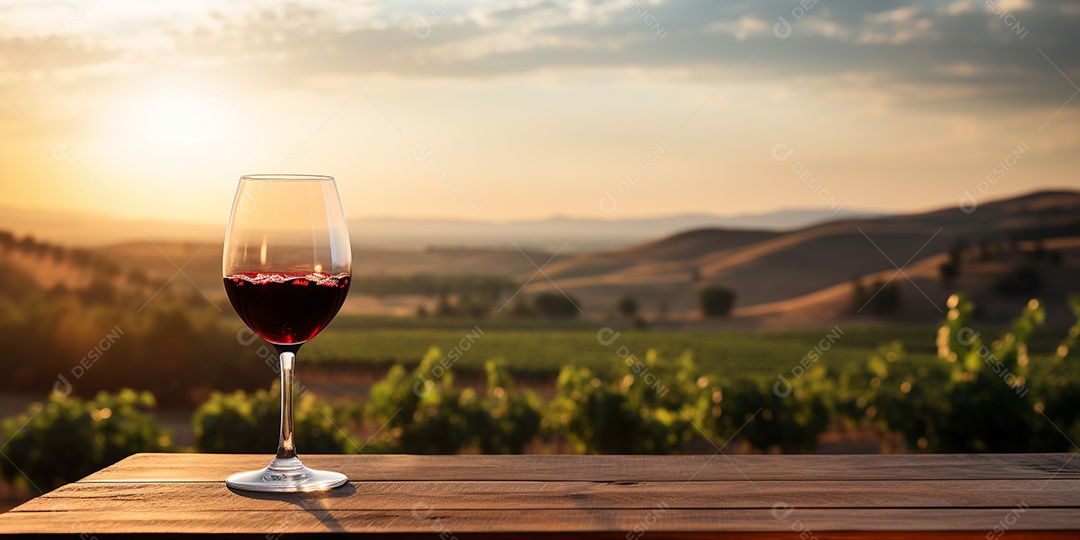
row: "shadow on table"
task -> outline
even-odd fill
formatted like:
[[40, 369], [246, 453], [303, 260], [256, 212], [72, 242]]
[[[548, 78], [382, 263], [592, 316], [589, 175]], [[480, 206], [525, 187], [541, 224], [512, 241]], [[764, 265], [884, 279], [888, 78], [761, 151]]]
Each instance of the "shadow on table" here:
[[[242, 497], [259, 500], [266, 500], [281, 501], [294, 504], [315, 518], [331, 532], [345, 532], [346, 530], [337, 520], [323, 502], [327, 499], [351, 497], [357, 492], [354, 485], [347, 483], [345, 485], [326, 491], [303, 493], [267, 493], [246, 491], [228, 488], [231, 492]], [[296, 518], [285, 515], [275, 523], [275, 527], [280, 527], [281, 532], [286, 532], [293, 524]]]

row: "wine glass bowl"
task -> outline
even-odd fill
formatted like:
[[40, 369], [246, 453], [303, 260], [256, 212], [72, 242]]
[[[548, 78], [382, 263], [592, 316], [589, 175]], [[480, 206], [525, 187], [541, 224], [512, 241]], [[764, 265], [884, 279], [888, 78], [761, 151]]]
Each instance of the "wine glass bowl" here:
[[281, 429], [277, 454], [265, 469], [232, 474], [225, 482], [234, 489], [270, 492], [300, 492], [326, 490], [344, 484], [348, 479], [340, 473], [314, 470], [304, 466], [297, 456], [293, 438], [292, 392], [295, 357], [301, 345], [315, 337], [338, 313], [347, 295], [351, 278], [351, 244], [335, 181], [332, 177], [315, 175], [244, 175], [239, 181], [226, 233], [223, 258], [223, 282], [228, 297], [236, 312], [249, 328], [277, 349], [281, 365]]

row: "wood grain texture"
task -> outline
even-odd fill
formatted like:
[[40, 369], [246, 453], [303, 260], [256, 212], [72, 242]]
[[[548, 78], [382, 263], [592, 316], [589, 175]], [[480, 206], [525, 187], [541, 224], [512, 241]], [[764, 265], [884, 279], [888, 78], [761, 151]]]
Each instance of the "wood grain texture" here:
[[[88, 534], [115, 533], [167, 533], [181, 531], [193, 534], [220, 533], [273, 534], [305, 532], [406, 533], [436, 535], [444, 531], [455, 536], [473, 533], [521, 533], [542, 531], [548, 534], [564, 533], [576, 538], [589, 532], [626, 534], [640, 529], [648, 540], [665, 537], [665, 533], [770, 533], [784, 538], [797, 537], [799, 532], [808, 531], [818, 538], [829, 538], [835, 532], [863, 532], [867, 538], [879, 538], [879, 532], [904, 531], [903, 537], [931, 537], [940, 532], [966, 533], [959, 537], [985, 539], [987, 534], [1005, 515], [1000, 509], [897, 509], [869, 510], [797, 509], [786, 519], [778, 520], [769, 509], [736, 509], [714, 510], [672, 509], [652, 514], [638, 510], [537, 510], [526, 512], [508, 512], [500, 510], [462, 510], [374, 511], [334, 511], [312, 509], [304, 511], [278, 512], [162, 512], [150, 516], [127, 512], [63, 512], [53, 516], [40, 512], [21, 512], [18, 520], [0, 519], [6, 533]], [[1054, 530], [1053, 524], [1076, 519], [1075, 509], [1028, 509], [1008, 532], [1004, 540], [1039, 537], [1035, 533]]]
[[[845, 455], [717, 455], [682, 456], [571, 456], [549, 455], [498, 456], [478, 455], [442, 456], [387, 455], [321, 455], [301, 456], [305, 463], [315, 468], [336, 470], [347, 475], [351, 481], [459, 480], [669, 481], [777, 480], [888, 480], [1013, 479], [1080, 478], [1080, 459], [1071, 460], [1073, 454], [1001, 454]], [[139, 454], [84, 478], [83, 482], [117, 481], [219, 481], [238, 471], [262, 468], [270, 459], [266, 455], [185, 454]]]
[[161, 500], [169, 500], [171, 509], [194, 511], [292, 510], [313, 505], [329, 510], [408, 510], [419, 504], [442, 509], [481, 509], [502, 508], [510, 510], [549, 509], [651, 509], [663, 504], [671, 508], [705, 509], [712, 508], [770, 508], [779, 502], [798, 508], [1011, 508], [1023, 503], [1030, 507], [1080, 507], [1080, 480], [947, 481], [792, 481], [661, 482], [536, 482], [532, 481], [420, 482], [356, 482], [329, 492], [313, 494], [264, 495], [230, 490], [222, 483], [78, 483], [65, 486], [20, 506], [20, 511], [46, 511], [60, 507], [91, 511], [152, 511]]
[[1007, 538], [1080, 538], [1080, 460], [1073, 454], [1009, 455], [952, 455], [624, 456], [305, 456], [308, 465], [345, 472], [352, 482], [339, 489], [313, 494], [256, 494], [229, 490], [221, 480], [230, 473], [264, 466], [268, 456], [193, 454], [140, 454], [33, 500], [0, 517], [0, 533], [60, 535], [169, 534], [225, 533], [255, 537], [281, 533], [350, 533], [389, 538], [546, 538], [556, 535], [575, 538], [667, 538], [979, 538], [984, 539], [997, 527], [1008, 527]]

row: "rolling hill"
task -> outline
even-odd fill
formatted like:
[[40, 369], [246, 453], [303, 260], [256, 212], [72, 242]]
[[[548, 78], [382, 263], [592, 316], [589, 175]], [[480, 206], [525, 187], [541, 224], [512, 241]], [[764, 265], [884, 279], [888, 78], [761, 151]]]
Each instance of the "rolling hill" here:
[[[1043, 281], [1042, 296], [1046, 300], [1051, 324], [1072, 321], [1063, 301], [1068, 292], [1080, 292], [1080, 192], [1055, 191], [984, 203], [972, 214], [953, 207], [920, 214], [850, 219], [817, 224], [790, 231], [699, 228], [616, 249], [573, 252], [517, 248], [506, 239], [500, 247], [474, 248], [380, 249], [354, 246], [354, 276], [476, 275], [509, 277], [524, 287], [517, 299], [545, 292], [564, 292], [576, 298], [588, 318], [599, 320], [609, 317], [618, 299], [627, 294], [636, 297], [647, 319], [705, 326], [791, 327], [828, 326], [839, 320], [873, 322], [865, 314], [852, 317], [852, 280], [857, 278], [874, 291], [877, 283], [892, 282], [900, 289], [901, 305], [890, 318], [925, 322], [939, 319], [944, 301], [954, 290], [966, 290], [975, 296], [991, 319], [1006, 320], [1028, 299], [995, 293], [996, 282], [1020, 266], [1035, 265]], [[125, 276], [142, 275], [140, 287], [152, 292], [166, 282], [180, 294], [196, 295], [195, 286], [221, 309], [220, 242], [149, 240], [119, 243], [95, 249], [69, 250], [50, 244], [19, 250], [14, 236], [7, 234], [11, 247], [0, 246], [0, 260], [38, 277], [43, 287], [53, 287], [57, 278], [70, 288], [88, 287], [97, 274], [75, 264], [77, 251], [99, 258], [118, 287], [124, 287]], [[356, 313], [410, 314], [421, 304], [430, 309], [435, 303], [430, 292], [352, 299], [344, 311]], [[733, 317], [720, 321], [701, 321], [698, 312], [698, 291], [709, 284], [732, 288], [737, 294]], [[963, 246], [961, 275], [948, 287], [942, 285], [938, 269], [950, 251]], [[1056, 251], [1056, 264], [1032, 260], [1036, 249]], [[980, 255], [979, 244], [987, 244], [990, 256]]]
[[[714, 230], [699, 230], [624, 249], [605, 252], [569, 255], [554, 262], [545, 271], [552, 281], [536, 279], [524, 289], [528, 294], [559, 290], [578, 298], [584, 310], [596, 316], [608, 312], [625, 293], [637, 297], [646, 312], [666, 313], [675, 318], [690, 318], [697, 309], [697, 291], [708, 284], [720, 285], [737, 291], [735, 317], [761, 317], [768, 312], [777, 320], [784, 302], [799, 298], [800, 305], [814, 305], [813, 299], [838, 295], [846, 289], [849, 297], [852, 278], [887, 279], [899, 268], [917, 274], [927, 288], [935, 290], [938, 267], [947, 252], [958, 245], [976, 246], [983, 242], [1007, 243], [1041, 239], [1080, 237], [1080, 192], [1038, 192], [1017, 198], [986, 203], [970, 214], [955, 207], [921, 214], [836, 221], [784, 233]], [[1080, 274], [1065, 272], [1057, 281], [1065, 281], [1062, 287], [1080, 291]], [[1073, 243], [1063, 242], [1057, 248], [1065, 250], [1067, 266], [1076, 263]], [[943, 291], [935, 298], [921, 301], [935, 311], [948, 295]], [[838, 315], [833, 309], [820, 312], [823, 320]], [[923, 295], [917, 290], [911, 290], [905, 298]]]

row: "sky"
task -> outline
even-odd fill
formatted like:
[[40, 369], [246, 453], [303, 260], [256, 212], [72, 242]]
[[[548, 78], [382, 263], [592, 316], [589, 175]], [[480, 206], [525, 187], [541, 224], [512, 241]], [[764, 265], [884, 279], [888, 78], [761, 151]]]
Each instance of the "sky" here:
[[508, 221], [561, 216], [610, 219], [693, 213], [732, 215], [792, 208], [910, 212], [1011, 196], [1040, 189], [1080, 188], [1080, 85], [1080, 3], [1026, 0], [927, 2], [868, 0], [739, 1], [634, 0], [253, 1], [107, 1], [40, 2], [13, 0], [0, 3], [0, 170], [3, 207], [74, 210], [125, 218], [225, 223], [239, 175], [260, 172], [320, 173], [337, 177], [347, 215]]

